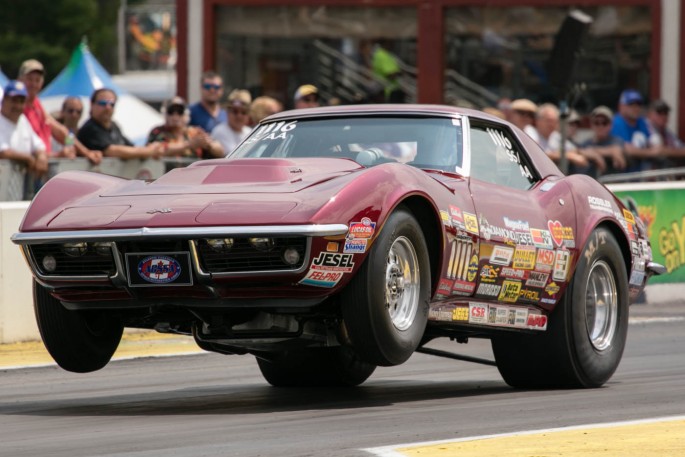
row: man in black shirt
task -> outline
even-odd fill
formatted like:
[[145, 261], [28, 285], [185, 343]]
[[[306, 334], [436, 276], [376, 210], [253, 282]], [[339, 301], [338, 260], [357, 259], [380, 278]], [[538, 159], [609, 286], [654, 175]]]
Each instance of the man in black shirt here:
[[163, 156], [164, 150], [163, 144], [158, 142], [152, 143], [145, 146], [135, 146], [125, 137], [116, 123], [112, 119], [117, 99], [113, 89], [102, 88], [94, 91], [91, 97], [91, 118], [79, 129], [78, 138], [88, 149], [103, 151], [104, 157], [117, 157], [122, 159], [141, 158], [152, 158], [157, 159]]

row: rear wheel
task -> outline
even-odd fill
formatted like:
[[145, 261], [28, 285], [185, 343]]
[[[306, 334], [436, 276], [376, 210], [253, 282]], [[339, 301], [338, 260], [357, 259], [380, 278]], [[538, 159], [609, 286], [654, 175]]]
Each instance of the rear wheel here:
[[346, 327], [355, 350], [367, 361], [375, 365], [388, 366], [401, 364], [411, 356], [420, 343], [426, 327], [430, 292], [430, 273], [428, 252], [425, 239], [418, 223], [411, 213], [401, 208], [390, 215], [372, 247], [367, 258], [348, 287], [343, 292], [343, 315]]
[[611, 377], [619, 365], [625, 345], [628, 326], [628, 285], [626, 267], [619, 246], [611, 232], [599, 227], [591, 235], [581, 255], [573, 278], [564, 296], [550, 316], [547, 331], [539, 335], [515, 335], [493, 338], [492, 345], [498, 368], [505, 381], [512, 386], [526, 388], [557, 387], [600, 387]]
[[360, 360], [358, 356], [348, 347], [341, 346], [328, 348], [310, 348], [298, 351], [288, 351], [273, 355], [269, 359], [257, 358], [259, 368], [267, 382], [277, 387], [308, 387], [331, 386], [356, 386], [362, 383], [372, 374], [376, 367]]
[[44, 345], [57, 364], [65, 370], [80, 373], [92, 372], [103, 368], [110, 360], [117, 348], [121, 339], [123, 331], [123, 325], [117, 317], [103, 311], [71, 311], [65, 308], [60, 301], [53, 297], [46, 288], [34, 281], [34, 309], [39, 329]]

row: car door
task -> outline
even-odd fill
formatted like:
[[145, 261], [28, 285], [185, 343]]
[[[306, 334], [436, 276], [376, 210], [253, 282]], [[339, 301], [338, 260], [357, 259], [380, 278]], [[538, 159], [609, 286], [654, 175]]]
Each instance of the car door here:
[[559, 297], [561, 291], [568, 278], [568, 272], [575, 249], [576, 224], [574, 202], [566, 184], [556, 176], [542, 181], [523, 149], [509, 128], [503, 125], [473, 120], [468, 128], [471, 164], [469, 185], [477, 214], [480, 243], [480, 261], [475, 295], [482, 299], [511, 304], [553, 305]]

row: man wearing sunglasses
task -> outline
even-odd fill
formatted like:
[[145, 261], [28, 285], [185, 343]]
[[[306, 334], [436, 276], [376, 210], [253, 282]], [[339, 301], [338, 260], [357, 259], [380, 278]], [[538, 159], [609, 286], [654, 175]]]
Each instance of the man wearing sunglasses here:
[[226, 122], [227, 118], [227, 113], [222, 107], [220, 103], [224, 93], [222, 77], [212, 71], [208, 71], [203, 73], [201, 80], [201, 96], [200, 101], [190, 106], [190, 120], [189, 125], [201, 127], [205, 132], [209, 133], [218, 125]]
[[590, 113], [590, 124], [592, 132], [592, 137], [581, 143], [580, 146], [581, 150], [592, 150], [604, 158], [606, 165], [606, 169], [603, 174], [610, 174], [622, 172], [626, 169], [628, 159], [625, 149], [625, 142], [620, 138], [611, 133], [613, 114], [611, 109], [606, 106], [598, 106]]
[[114, 91], [108, 88], [102, 88], [94, 91], [91, 97], [91, 105], [90, 118], [81, 128], [78, 133], [78, 138], [86, 147], [103, 151], [105, 157], [117, 157], [122, 159], [143, 158], [152, 158], [157, 159], [161, 157], [164, 151], [164, 145], [160, 142], [154, 142], [142, 147], [134, 146], [132, 142], [124, 136], [119, 127], [113, 120], [114, 109], [117, 101], [117, 97]]
[[294, 95], [294, 105], [295, 109], [309, 108], [320, 107], [320, 99], [318, 89], [314, 85], [306, 84], [299, 87], [296, 91]]
[[628, 172], [637, 172], [652, 169], [654, 160], [660, 155], [660, 148], [651, 146], [649, 142], [650, 132], [643, 114], [644, 100], [641, 94], [633, 89], [627, 89], [622, 92], [619, 99], [618, 112], [613, 118], [611, 134], [620, 138], [625, 142], [625, 151], [631, 159], [626, 170]]
[[235, 89], [228, 96], [227, 104], [228, 120], [216, 126], [211, 133], [212, 138], [220, 143], [223, 149], [224, 155], [230, 153], [237, 145], [243, 141], [252, 130], [248, 125], [250, 120], [249, 113], [252, 98], [249, 92], [243, 89]]

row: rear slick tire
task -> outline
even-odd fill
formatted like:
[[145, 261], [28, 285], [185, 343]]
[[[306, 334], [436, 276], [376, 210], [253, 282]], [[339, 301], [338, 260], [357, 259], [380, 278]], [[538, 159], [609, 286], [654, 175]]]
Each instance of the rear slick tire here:
[[351, 282], [342, 294], [342, 309], [345, 326], [353, 346], [361, 358], [374, 365], [383, 366], [398, 365], [406, 361], [414, 352], [421, 342], [427, 325], [431, 283], [430, 268], [427, 245], [419, 224], [411, 213], [400, 207], [389, 216], [363, 264]]
[[103, 311], [71, 311], [65, 308], [60, 301], [53, 297], [48, 290], [34, 280], [33, 288], [34, 300], [34, 309], [38, 326], [44, 345], [57, 364], [65, 370], [78, 373], [85, 373], [98, 370], [107, 365], [118, 346], [123, 332], [123, 325], [117, 317]]
[[538, 335], [512, 335], [493, 338], [492, 346], [498, 369], [508, 385], [520, 388], [598, 388], [610, 379], [620, 363], [627, 338], [629, 305], [626, 265], [620, 247], [611, 232], [604, 228], [597, 228], [592, 233], [582, 252], [573, 277], [564, 296], [550, 316], [547, 331]]

